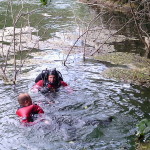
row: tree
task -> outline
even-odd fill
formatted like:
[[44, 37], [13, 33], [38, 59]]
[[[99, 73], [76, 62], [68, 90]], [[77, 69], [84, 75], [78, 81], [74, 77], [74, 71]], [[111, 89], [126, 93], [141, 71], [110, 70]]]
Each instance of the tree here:
[[[30, 7], [25, 7], [24, 4], [25, 1], [22, 0], [18, 2], [21, 4], [21, 9], [20, 7], [17, 11], [14, 4], [13, 6], [13, 2], [12, 0], [8, 0], [7, 5], [4, 22], [3, 28], [1, 34], [1, 49], [0, 53], [1, 63], [0, 61], [1, 78], [7, 83], [16, 84], [17, 76], [21, 71], [21, 69], [23, 66], [28, 56], [27, 54], [24, 57], [22, 54], [24, 50], [27, 50], [27, 53], [30, 52], [37, 46], [40, 38], [37, 35], [36, 37], [32, 35], [32, 32], [38, 32], [36, 29], [30, 26], [30, 16], [40, 9], [44, 9], [42, 7], [34, 9], [30, 9]], [[12, 27], [8, 27], [6, 26], [8, 21], [12, 21]], [[43, 5], [47, 4], [47, 0], [41, 0], [41, 1]], [[37, 27], [39, 23], [40, 22], [37, 22]], [[27, 45], [33, 45], [29, 47]], [[10, 60], [14, 60], [11, 63]]]

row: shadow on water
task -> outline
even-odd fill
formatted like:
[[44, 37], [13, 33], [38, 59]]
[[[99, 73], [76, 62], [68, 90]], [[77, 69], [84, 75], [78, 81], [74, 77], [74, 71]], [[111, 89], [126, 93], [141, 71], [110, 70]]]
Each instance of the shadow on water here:
[[[95, 61], [88, 60], [84, 62], [79, 54], [71, 55], [70, 66], [67, 68], [62, 65], [62, 59], [65, 54], [60, 51], [62, 50], [55, 49], [51, 50], [47, 49], [47, 50], [32, 52], [35, 54], [30, 53], [31, 57], [23, 69], [23, 73], [18, 82], [15, 88], [10, 85], [4, 85], [2, 81], [0, 81], [0, 96], [1, 100], [0, 109], [0, 149], [4, 149], [8, 150], [12, 149], [27, 150], [25, 149], [34, 150], [76, 150], [87, 150], [91, 149], [96, 150], [101, 150], [108, 149], [106, 150], [126, 149], [135, 150], [135, 131], [137, 122], [144, 118], [148, 118], [150, 109], [149, 102], [150, 93], [148, 88], [144, 88], [124, 83], [114, 80], [105, 78], [100, 74], [111, 64], [107, 64]], [[31, 93], [30, 89], [34, 83], [35, 78], [44, 68], [54, 68], [54, 66], [61, 72], [66, 82], [72, 87], [74, 91], [73, 93], [68, 93], [63, 87], [58, 93], [52, 93], [48, 96], [45, 96], [39, 93]], [[40, 105], [45, 111], [44, 121], [29, 127], [20, 126], [19, 120], [15, 114], [18, 106], [17, 99], [18, 94], [22, 92], [29, 92], [34, 102]], [[66, 7], [68, 10], [68, 5], [71, 5], [74, 1], [64, 1], [59, 0], [58, 2], [53, 1], [53, 6], [64, 12]], [[113, 116], [112, 122], [107, 119], [111, 116]], [[80, 7], [79, 3], [76, 7]], [[59, 27], [57, 23], [55, 27]], [[61, 23], [60, 26], [62, 28]]]

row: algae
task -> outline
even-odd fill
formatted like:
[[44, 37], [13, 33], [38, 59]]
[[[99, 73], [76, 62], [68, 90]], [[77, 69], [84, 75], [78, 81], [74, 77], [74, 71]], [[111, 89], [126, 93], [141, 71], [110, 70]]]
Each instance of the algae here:
[[[109, 67], [105, 70], [102, 73], [103, 76], [107, 78], [112, 78], [114, 79], [123, 81], [128, 83], [132, 83], [138, 85], [142, 85], [148, 87], [150, 87], [150, 60], [141, 56], [130, 53], [114, 52], [116, 53], [109, 53], [104, 55], [94, 56], [94, 59], [98, 60], [102, 62], [108, 62], [115, 65], [115, 67]], [[125, 65], [127, 67], [121, 67], [121, 65]]]

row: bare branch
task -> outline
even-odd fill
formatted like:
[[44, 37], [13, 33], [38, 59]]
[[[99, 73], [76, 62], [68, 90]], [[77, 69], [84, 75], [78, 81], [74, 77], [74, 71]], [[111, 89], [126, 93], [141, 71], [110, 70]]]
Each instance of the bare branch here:
[[127, 22], [118, 30], [113, 34], [112, 34], [107, 38], [103, 44], [98, 47], [95, 51], [90, 54], [90, 56], [92, 56], [101, 49], [106, 42], [113, 36], [122, 30], [128, 23], [132, 21], [132, 18]]

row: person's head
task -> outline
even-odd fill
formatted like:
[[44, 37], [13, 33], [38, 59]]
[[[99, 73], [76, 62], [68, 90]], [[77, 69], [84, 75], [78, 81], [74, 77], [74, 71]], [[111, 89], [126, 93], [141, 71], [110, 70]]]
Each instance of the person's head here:
[[51, 83], [55, 83], [56, 79], [56, 76], [54, 75], [49, 75], [48, 77], [48, 81]]
[[58, 78], [58, 74], [56, 70], [57, 69], [52, 69], [54, 70], [49, 70], [48, 81], [53, 84], [57, 82]]
[[29, 94], [25, 93], [21, 93], [18, 97], [18, 101], [20, 105], [20, 106], [25, 107], [31, 105], [32, 105], [32, 100]]

